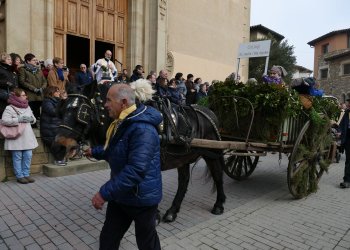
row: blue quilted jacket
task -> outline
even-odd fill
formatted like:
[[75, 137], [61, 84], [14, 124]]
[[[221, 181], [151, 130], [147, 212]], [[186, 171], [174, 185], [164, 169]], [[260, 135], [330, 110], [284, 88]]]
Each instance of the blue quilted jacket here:
[[107, 201], [115, 201], [126, 205], [142, 207], [143, 206], [150, 206], [158, 204], [161, 200], [162, 196], [162, 184], [160, 162], [160, 142], [157, 130], [157, 127], [162, 120], [161, 114], [154, 108], [140, 104], [135, 111], [128, 116], [119, 126], [115, 135], [112, 137], [108, 147], [105, 151], [102, 146], [92, 148], [92, 155], [97, 159], [104, 159], [109, 163], [111, 170], [111, 179], [100, 188], [100, 192], [103, 198]]

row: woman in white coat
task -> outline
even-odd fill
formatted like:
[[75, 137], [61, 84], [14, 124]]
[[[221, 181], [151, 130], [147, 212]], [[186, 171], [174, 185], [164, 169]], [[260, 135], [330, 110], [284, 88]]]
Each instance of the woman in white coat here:
[[35, 124], [36, 120], [31, 109], [28, 104], [26, 93], [22, 89], [18, 89], [18, 88], [13, 91], [8, 100], [9, 105], [6, 108], [2, 116], [2, 122], [4, 125], [11, 126], [18, 125], [18, 123], [25, 123], [24, 129], [22, 134], [15, 139], [5, 139], [4, 149], [11, 151], [14, 170], [18, 183], [24, 184], [31, 183], [35, 181], [30, 175], [30, 169], [32, 157], [32, 150], [38, 146], [38, 142], [32, 129], [31, 124]]

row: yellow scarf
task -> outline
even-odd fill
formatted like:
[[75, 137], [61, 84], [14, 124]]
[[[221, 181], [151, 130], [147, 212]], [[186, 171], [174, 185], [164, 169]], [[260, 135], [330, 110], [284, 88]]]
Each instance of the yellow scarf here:
[[137, 109], [136, 104], [134, 104], [121, 112], [118, 119], [114, 120], [110, 125], [106, 133], [106, 141], [104, 147], [105, 150], [108, 146], [111, 139], [114, 135], [116, 133], [117, 129], [120, 124], [126, 117]]

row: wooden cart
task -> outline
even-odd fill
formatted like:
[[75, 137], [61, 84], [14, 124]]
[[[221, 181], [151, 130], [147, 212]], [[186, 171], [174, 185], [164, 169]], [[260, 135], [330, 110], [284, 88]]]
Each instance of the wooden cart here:
[[[284, 120], [277, 130], [275, 128], [272, 132], [271, 140], [265, 140], [261, 141], [254, 139], [254, 122], [256, 127], [264, 126], [264, 117], [254, 114], [254, 110], [251, 103], [245, 98], [234, 96], [223, 97], [220, 105], [229, 104], [231, 108], [233, 104], [242, 101], [251, 106], [250, 111], [244, 110], [250, 117], [240, 124], [238, 117], [234, 118], [235, 114], [239, 114], [240, 110], [226, 110], [225, 112], [216, 114], [220, 122], [220, 132], [222, 140], [217, 141], [198, 139], [193, 139], [190, 146], [194, 147], [215, 148], [224, 150], [225, 158], [225, 164], [224, 171], [230, 177], [236, 180], [243, 180], [249, 177], [254, 171], [259, 161], [259, 157], [264, 156], [269, 152], [274, 152], [286, 154], [289, 160], [287, 178], [288, 186], [291, 194], [296, 198], [302, 198], [317, 190], [317, 185], [322, 175], [332, 161], [335, 154], [336, 147], [331, 137], [329, 120], [324, 113], [320, 117], [325, 121], [325, 136], [312, 141], [310, 134], [313, 128], [311, 120], [306, 112], [296, 117], [290, 117]], [[229, 131], [223, 129], [225, 121], [230, 120], [236, 125]], [[239, 135], [245, 134], [244, 138]]]

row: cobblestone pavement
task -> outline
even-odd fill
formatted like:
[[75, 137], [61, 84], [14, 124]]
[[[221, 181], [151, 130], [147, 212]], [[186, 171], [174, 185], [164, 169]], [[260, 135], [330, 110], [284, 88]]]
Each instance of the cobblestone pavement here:
[[[214, 216], [209, 212], [214, 203], [216, 195], [212, 191], [212, 181], [206, 182], [203, 176], [206, 171], [201, 161], [192, 171], [192, 176], [188, 191], [177, 219], [173, 224], [161, 223], [157, 228], [161, 241], [162, 248], [166, 250], [181, 249], [335, 249], [350, 249], [350, 190], [339, 189], [338, 185], [342, 178], [344, 162], [333, 164], [329, 172], [322, 177], [318, 192], [300, 200], [294, 200], [289, 193], [286, 180], [287, 161], [285, 156], [280, 166], [278, 162], [278, 154], [262, 157], [257, 168], [250, 178], [242, 182], [237, 182], [225, 176], [225, 190], [227, 197], [224, 215]], [[21, 185], [13, 181], [0, 184], [0, 249], [98, 249], [98, 237], [104, 220], [105, 210], [97, 211], [90, 205], [90, 198], [109, 177], [108, 169], [79, 175], [51, 178], [36, 175], [36, 183]], [[177, 187], [177, 175], [175, 169], [163, 173], [163, 181], [164, 197], [160, 205], [160, 209], [163, 214], [171, 203]], [[134, 231], [131, 227], [121, 245], [121, 249], [136, 249]]]

